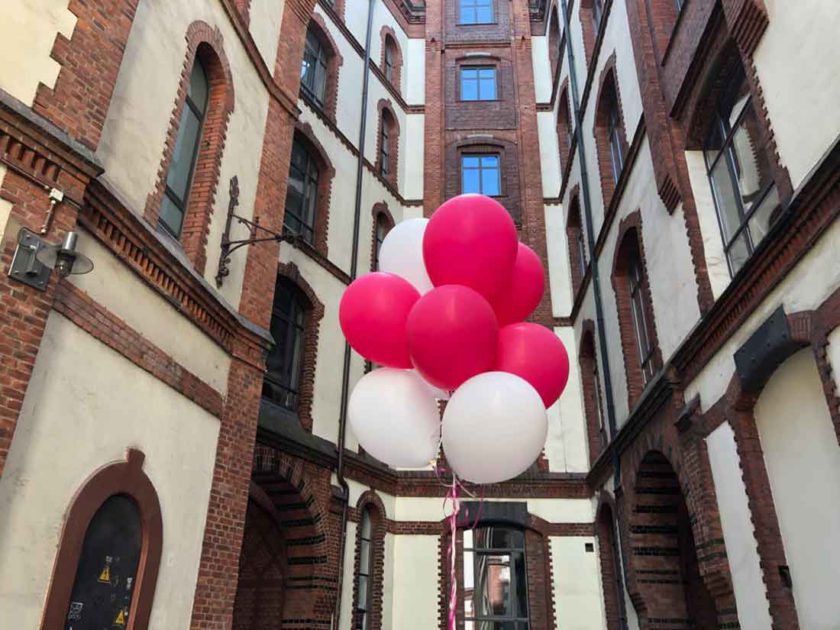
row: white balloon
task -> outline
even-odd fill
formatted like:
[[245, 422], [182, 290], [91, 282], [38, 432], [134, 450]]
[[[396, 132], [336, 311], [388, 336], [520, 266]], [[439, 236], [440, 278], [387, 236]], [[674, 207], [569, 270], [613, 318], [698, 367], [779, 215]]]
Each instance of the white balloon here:
[[393, 467], [409, 467], [413, 468], [427, 466], [437, 455], [440, 433], [440, 418], [436, 400], [421, 377], [413, 371], [383, 367], [373, 370], [361, 378], [352, 391], [348, 406], [348, 418], [351, 428], [364, 449], [374, 457]]
[[433, 288], [425, 267], [422, 248], [424, 233], [429, 220], [424, 218], [415, 218], [402, 221], [389, 231], [382, 243], [379, 254], [379, 270], [401, 276], [412, 284], [422, 295]]
[[527, 381], [513, 374], [502, 372], [487, 372], [469, 379], [454, 392], [444, 412], [442, 430], [443, 447], [449, 465], [463, 479], [477, 483], [496, 483], [513, 478], [527, 470], [539, 456], [545, 444], [547, 433], [547, 420], [546, 411], [539, 394]]

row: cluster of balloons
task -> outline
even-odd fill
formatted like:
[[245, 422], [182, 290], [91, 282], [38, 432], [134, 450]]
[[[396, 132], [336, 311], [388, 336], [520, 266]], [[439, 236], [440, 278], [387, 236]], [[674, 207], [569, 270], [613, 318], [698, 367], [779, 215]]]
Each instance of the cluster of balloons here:
[[[361, 445], [373, 456], [394, 467], [422, 467], [436, 458], [441, 441], [449, 466], [463, 479], [477, 483], [495, 483], [520, 475], [540, 456], [547, 434], [546, 409], [558, 399], [568, 381], [569, 359], [563, 344], [550, 329], [524, 321], [538, 305], [544, 292], [544, 272], [539, 256], [518, 240], [516, 228], [507, 210], [493, 199], [479, 195], [462, 195], [443, 203], [429, 219], [408, 219], [390, 231], [381, 246], [378, 271], [357, 278], [346, 290], [340, 303], [340, 327], [351, 346], [363, 357], [381, 366], [362, 377], [352, 392], [348, 408], [348, 420]], [[448, 400], [441, 422], [437, 399]]]

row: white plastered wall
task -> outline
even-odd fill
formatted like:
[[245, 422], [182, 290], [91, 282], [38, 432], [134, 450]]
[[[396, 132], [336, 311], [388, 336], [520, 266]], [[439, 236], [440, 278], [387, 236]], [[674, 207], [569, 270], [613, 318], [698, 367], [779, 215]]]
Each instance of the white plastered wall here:
[[273, 76], [280, 37], [280, 31], [285, 4], [285, 0], [250, 0], [249, 15], [249, 29], [252, 37], [263, 60], [269, 71]]
[[782, 164], [787, 167], [795, 190], [840, 134], [840, 56], [836, 52], [836, 38], [840, 28], [840, 4], [834, 0], [808, 0], [804, 2], [791, 2], [787, 0], [765, 0], [769, 23], [754, 54], [754, 62]]
[[545, 205], [546, 240], [549, 283], [548, 289], [551, 299], [552, 314], [556, 317], [570, 316], [573, 300], [571, 279], [569, 267], [570, 261], [568, 250], [568, 240], [566, 234], [566, 226], [567, 218], [564, 205]]
[[53, 0], [4, 0], [0, 6], [0, 88], [27, 105], [32, 105], [39, 83], [53, 88], [61, 67], [50, 55], [56, 38], [60, 34], [69, 39], [76, 24], [76, 16], [71, 13], [66, 2], [57, 2]]
[[70, 276], [68, 280], [91, 297], [96, 302], [108, 310], [199, 378], [224, 395], [227, 390], [230, 357], [220, 346], [180, 313], [165, 299], [152, 289], [85, 230], [77, 230], [79, 237], [78, 249], [95, 262], [95, 270], [90, 274]]
[[[238, 213], [248, 218], [252, 216], [258, 178], [269, 95], [221, 5], [200, 0], [182, 0], [178, 2], [140, 2], [126, 48], [97, 154], [105, 168], [107, 180], [132, 212], [143, 214], [148, 194], [154, 191], [186, 54], [186, 34], [192, 21], [202, 20], [221, 32], [225, 53], [230, 64], [235, 100], [234, 109], [229, 120], [208, 237], [205, 277], [211, 284], [217, 271], [219, 247], [229, 200], [229, 181], [234, 174], [238, 177], [240, 194]], [[243, 252], [231, 257], [230, 272], [220, 292], [235, 307], [239, 302], [246, 258]], [[232, 238], [243, 237], [248, 231], [238, 224], [234, 229]]]
[[767, 383], [755, 406], [755, 418], [760, 438], [777, 517], [792, 578], [794, 596], [801, 628], [827, 630], [835, 628], [840, 617], [840, 600], [835, 589], [840, 580], [840, 547], [836, 543], [837, 533], [840, 529], [840, 452], [814, 357], [810, 347], [798, 352], [781, 365]]
[[586, 545], [591, 544], [595, 548], [595, 538], [588, 536], [576, 536], [572, 537], [550, 537], [554, 583], [553, 589], [556, 623], [556, 628], [564, 630], [601, 630], [606, 627], [603, 613], [600, 567], [596, 553], [586, 551]]
[[564, 345], [569, 355], [570, 372], [567, 386], [557, 402], [547, 409], [549, 424], [545, 450], [549, 463], [549, 467], [552, 472], [588, 472], [589, 466], [585, 415], [583, 405], [583, 395], [580, 378], [576, 342], [574, 329], [570, 327], [555, 327], [554, 331]]
[[[0, 198], [0, 242], [4, 241], [8, 221], [13, 205], [12, 203], [4, 199]], [[0, 164], [0, 183], [4, 180], [7, 170], [4, 165]]]
[[816, 309], [840, 286], [840, 274], [835, 273], [840, 267], [840, 223], [835, 222], [805, 255], [799, 263], [751, 314], [686, 388], [685, 399], [689, 400], [699, 394], [701, 398], [701, 410], [705, 411], [724, 395], [735, 370], [734, 353], [767, 318], [777, 308], [782, 304], [787, 314]]
[[763, 630], [772, 627], [767, 596], [745, 487], [743, 480], [733, 430], [727, 421], [706, 437], [707, 450], [713, 479], [728, 561], [732, 579], [740, 625], [743, 630]]
[[66, 511], [73, 497], [84, 481], [103, 465], [124, 460], [128, 446], [145, 452], [144, 470], [158, 492], [163, 520], [163, 550], [150, 623], [152, 629], [186, 628], [189, 624], [215, 456], [220, 421], [54, 312], [49, 318], [0, 486], [0, 618], [0, 628], [38, 628]]

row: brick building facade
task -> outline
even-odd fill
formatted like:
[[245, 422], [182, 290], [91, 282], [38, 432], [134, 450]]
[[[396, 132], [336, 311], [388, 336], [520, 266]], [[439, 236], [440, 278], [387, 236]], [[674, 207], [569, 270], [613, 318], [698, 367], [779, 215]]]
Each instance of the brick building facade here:
[[[498, 197], [546, 268], [546, 296], [531, 318], [556, 332], [573, 358], [569, 387], [549, 412], [549, 435], [543, 457], [521, 478], [483, 488], [483, 505], [468, 500], [455, 542], [459, 628], [551, 629], [830, 628], [840, 624], [840, 552], [831, 543], [840, 528], [840, 398], [837, 393], [840, 331], [840, 181], [840, 62], [831, 53], [840, 7], [826, 0], [508, 0], [10, 0], [0, 7], [0, 571], [0, 627], [250, 628], [427, 630], [447, 627], [450, 534], [442, 506], [446, 489], [431, 470], [392, 470], [365, 453], [344, 426], [346, 393], [369, 366], [346, 350], [338, 324], [338, 301], [352, 277], [375, 267], [386, 231], [405, 218], [428, 216], [444, 200], [463, 191]], [[55, 245], [71, 230], [95, 269], [86, 275], [50, 273], [39, 286], [19, 265], [29, 250], [18, 239], [24, 227], [32, 240]]]

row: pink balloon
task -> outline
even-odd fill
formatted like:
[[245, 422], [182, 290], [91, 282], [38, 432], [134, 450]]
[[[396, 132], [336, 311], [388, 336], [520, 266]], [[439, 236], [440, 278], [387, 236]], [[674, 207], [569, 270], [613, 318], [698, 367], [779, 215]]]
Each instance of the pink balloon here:
[[521, 321], [528, 317], [538, 305], [542, 297], [544, 289], [544, 273], [541, 260], [532, 249], [520, 242], [513, 269], [511, 280], [503, 290], [496, 294], [491, 302], [496, 313], [500, 326]]
[[341, 299], [339, 311], [340, 326], [349, 344], [366, 359], [384, 366], [399, 368], [411, 368], [406, 332], [406, 324], [409, 313], [420, 297], [419, 292], [406, 280], [396, 275], [382, 272], [374, 272], [359, 277], [347, 287]]
[[541, 325], [530, 323], [514, 323], [501, 328], [499, 334], [495, 370], [507, 372], [520, 376], [534, 387], [540, 395], [547, 409], [557, 400], [565, 388], [569, 377], [569, 358], [563, 343], [552, 331]]
[[507, 284], [510, 278], [516, 256], [518, 239], [515, 225], [507, 210], [500, 204], [489, 197], [473, 194], [456, 196], [445, 202], [433, 213], [427, 226], [423, 241], [423, 255], [428, 274], [434, 285], [460, 284], [470, 287], [489, 299]]
[[444, 390], [452, 390], [471, 377], [491, 369], [495, 358], [498, 329], [496, 318], [491, 306], [479, 293], [467, 287], [459, 285], [446, 285], [432, 290], [421, 297], [409, 314], [407, 327], [410, 356], [415, 367], [426, 381]]

